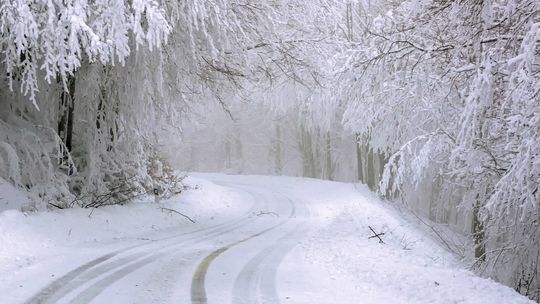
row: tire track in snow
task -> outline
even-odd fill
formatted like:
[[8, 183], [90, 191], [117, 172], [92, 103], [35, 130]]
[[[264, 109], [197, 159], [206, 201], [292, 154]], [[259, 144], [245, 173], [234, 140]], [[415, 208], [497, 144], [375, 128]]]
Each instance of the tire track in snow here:
[[[52, 303], [59, 299], [68, 292], [90, 280], [106, 272], [122, 266], [123, 265], [144, 255], [144, 252], [130, 255], [121, 259], [115, 261], [114, 258], [131, 250], [141, 248], [145, 246], [155, 246], [157, 242], [167, 241], [185, 236], [185, 234], [169, 237], [155, 241], [150, 244], [148, 243], [132, 246], [119, 250], [110, 253], [99, 257], [78, 267], [57, 279], [42, 289], [34, 296], [25, 302], [25, 304]], [[215, 225], [219, 227], [212, 227], [195, 231], [187, 234], [211, 231], [221, 227], [223, 225]], [[190, 238], [185, 241], [189, 241]], [[68, 291], [62, 292], [64, 290]]]
[[220, 255], [232, 247], [257, 237], [282, 225], [288, 221], [283, 221], [279, 223], [266, 229], [241, 240], [237, 241], [226, 246], [220, 248], [214, 251], [209, 255], [204, 258], [197, 268], [192, 280], [191, 293], [192, 303], [201, 304], [206, 304], [207, 300], [205, 286], [205, 278], [209, 267], [214, 260]]
[[206, 275], [210, 266], [215, 259], [231, 248], [235, 246], [248, 241], [264, 234], [281, 226], [290, 221], [291, 218], [295, 217], [296, 213], [296, 207], [293, 201], [288, 199], [291, 208], [291, 212], [288, 219], [280, 222], [270, 227], [250, 236], [217, 249], [203, 259], [201, 263], [198, 266], [192, 279], [191, 290], [191, 300], [192, 304], [207, 304], [208, 302], [205, 285]]
[[[233, 304], [242, 304], [265, 303], [274, 304], [280, 302], [277, 291], [276, 282], [277, 271], [284, 257], [298, 244], [298, 240], [309, 230], [305, 221], [302, 221], [271, 245], [265, 248], [254, 257], [242, 268], [235, 281], [233, 289]], [[300, 217], [308, 218], [310, 213], [308, 208], [303, 203], [300, 212]]]
[[[147, 265], [152, 263], [161, 258], [171, 254], [179, 253], [173, 249], [181, 246], [192, 245], [219, 237], [244, 226], [253, 220], [251, 219], [246, 219], [227, 229], [218, 231], [214, 233], [210, 234], [203, 238], [197, 236], [189, 239], [189, 242], [185, 242], [177, 244], [172, 244], [159, 250], [163, 251], [165, 248], [166, 251], [152, 254], [147, 256], [142, 259], [129, 264], [123, 263], [121, 267], [114, 268], [112, 274], [108, 269], [109, 274], [93, 283], [82, 291], [69, 302], [75, 304], [85, 304], [90, 302], [113, 283], [123, 278], [133, 272]], [[86, 279], [86, 282], [90, 281], [94, 277]], [[99, 276], [105, 272], [99, 272]], [[66, 296], [71, 290], [67, 290]]]
[[305, 234], [307, 229], [300, 224], [270, 246], [266, 248], [249, 261], [240, 272], [234, 283], [233, 292], [233, 304], [273, 303], [271, 304], [279, 303], [275, 279], [279, 265], [288, 252], [294, 248], [297, 244], [299, 237]]
[[[230, 231], [221, 232], [215, 235], [211, 232], [231, 226], [237, 226], [238, 222], [240, 224], [251, 220], [243, 217], [251, 215], [256, 208], [254, 203], [248, 211], [239, 217], [225, 222], [175, 235], [163, 238], [147, 243], [134, 245], [103, 255], [84, 264], [74, 269], [60, 277], [44, 287], [28, 300], [23, 303], [29, 304], [54, 303], [69, 293], [75, 288], [95, 278], [104, 273], [118, 268], [135, 259], [143, 256], [144, 254], [135, 255], [130, 255], [131, 259], [123, 258], [121, 261], [106, 263], [116, 257], [131, 250], [146, 247], [155, 246], [162, 242], [170, 241], [187, 236], [192, 236], [184, 241], [188, 241], [197, 238], [197, 234], [217, 236]], [[183, 245], [183, 243], [176, 243], [172, 245]], [[242, 219], [239, 222], [238, 218]]]
[[[153, 255], [146, 258], [141, 261], [139, 261], [121, 268], [94, 283], [76, 296], [70, 303], [79, 304], [84, 304], [89, 303], [103, 291], [113, 283], [119, 280], [133, 272], [169, 254], [177, 253], [169, 251]], [[239, 221], [235, 220], [229, 221], [227, 226], [230, 229], [224, 230], [219, 230], [214, 233], [203, 238], [197, 237], [193, 237], [188, 240], [194, 241], [189, 244], [184, 243], [180, 244], [173, 244], [168, 247], [173, 247], [197, 244], [229, 233], [254, 221], [254, 218], [246, 218]], [[251, 214], [255, 207], [252, 207], [247, 214]], [[245, 191], [256, 197], [257, 195], [250, 191]], [[261, 201], [264, 201], [267, 205], [267, 200], [263, 197]], [[293, 209], [292, 214], [296, 211], [292, 205]]]

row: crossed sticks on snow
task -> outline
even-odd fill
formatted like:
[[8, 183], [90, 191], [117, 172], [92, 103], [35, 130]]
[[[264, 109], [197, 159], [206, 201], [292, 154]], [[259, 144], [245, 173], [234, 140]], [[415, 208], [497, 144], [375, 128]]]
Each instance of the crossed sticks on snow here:
[[377, 238], [379, 239], [379, 243], [385, 244], [381, 237], [381, 236], [385, 234], [384, 232], [379, 233], [375, 232], [375, 230], [370, 226], [368, 226], [371, 231], [372, 231], [374, 235], [369, 237], [368, 238], [368, 239]]

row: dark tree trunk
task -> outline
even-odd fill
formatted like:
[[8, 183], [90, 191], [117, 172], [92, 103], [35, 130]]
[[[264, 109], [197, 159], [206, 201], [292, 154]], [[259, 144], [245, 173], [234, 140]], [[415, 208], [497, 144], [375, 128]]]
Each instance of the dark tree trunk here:
[[64, 90], [61, 95], [59, 115], [58, 126], [58, 133], [60, 137], [66, 146], [69, 152], [71, 152], [73, 147], [72, 145], [74, 113], [74, 107], [75, 99], [74, 101], [75, 85], [75, 76], [69, 76], [67, 82], [67, 90], [68, 91]]

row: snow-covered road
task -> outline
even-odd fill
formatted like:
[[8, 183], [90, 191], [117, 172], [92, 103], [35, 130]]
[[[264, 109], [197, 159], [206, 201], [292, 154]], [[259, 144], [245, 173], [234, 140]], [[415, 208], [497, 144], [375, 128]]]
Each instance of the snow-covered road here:
[[[417, 226], [400, 217], [396, 211], [379, 201], [365, 190], [350, 184], [336, 183], [305, 179], [252, 176], [202, 175], [191, 183], [199, 183], [199, 189], [188, 191], [183, 199], [164, 202], [159, 211], [152, 204], [144, 203], [97, 212], [88, 219], [82, 219], [82, 210], [66, 211], [61, 214], [26, 216], [14, 212], [0, 213], [0, 234], [6, 245], [0, 248], [0, 279], [0, 303], [232, 303], [236, 304], [269, 303], [529, 303], [526, 299], [504, 286], [478, 277], [461, 268], [457, 260]], [[369, 226], [384, 233], [385, 245], [370, 238]], [[195, 224], [184, 221], [176, 213], [164, 211], [177, 210], [196, 218]]]

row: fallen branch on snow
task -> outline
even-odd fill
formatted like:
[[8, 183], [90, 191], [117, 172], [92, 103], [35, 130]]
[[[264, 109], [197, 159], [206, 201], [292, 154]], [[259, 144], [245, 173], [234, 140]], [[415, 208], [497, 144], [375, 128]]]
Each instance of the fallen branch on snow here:
[[173, 209], [167, 208], [162, 207], [161, 210], [163, 211], [167, 211], [175, 213], [180, 215], [184, 217], [193, 223], [195, 223], [195, 221], [188, 216], [184, 214]]
[[279, 216], [277, 213], [270, 211], [266, 212], [264, 211], [259, 211], [259, 213], [255, 214], [257, 217], [264, 215], [271, 215], [276, 217], [280, 217]]

